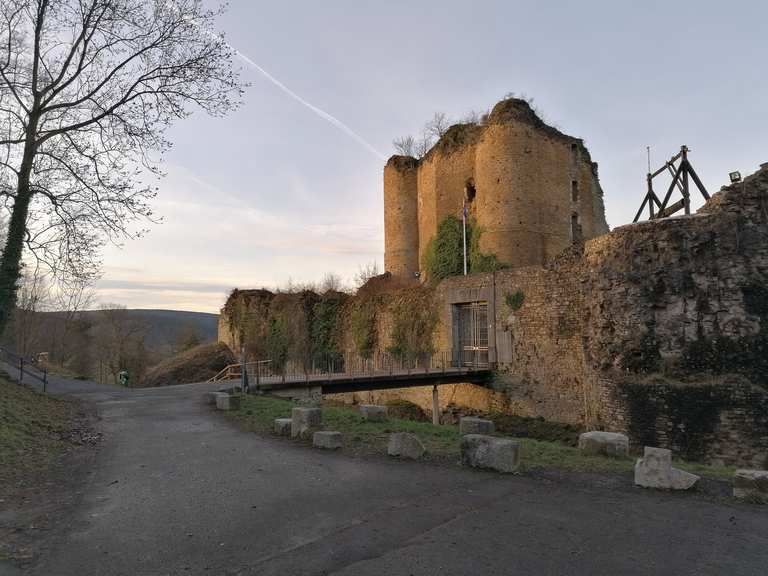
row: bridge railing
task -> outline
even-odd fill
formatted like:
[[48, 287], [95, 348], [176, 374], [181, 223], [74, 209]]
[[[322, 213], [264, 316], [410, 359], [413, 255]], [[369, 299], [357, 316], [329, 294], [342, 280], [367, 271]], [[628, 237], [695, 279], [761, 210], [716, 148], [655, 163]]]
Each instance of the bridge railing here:
[[427, 373], [488, 370], [488, 361], [483, 362], [480, 355], [469, 356], [449, 350], [442, 350], [431, 354], [415, 355], [405, 355], [388, 352], [374, 353], [367, 357], [355, 354], [322, 354], [300, 359], [275, 359], [248, 363], [247, 368], [250, 386], [257, 386], [262, 382], [293, 382], [350, 378]]
[[[250, 386], [258, 386], [262, 383], [323, 381], [336, 379], [411, 375], [430, 373], [466, 372], [488, 370], [487, 353], [479, 354], [463, 350], [441, 350], [430, 354], [412, 355], [384, 352], [374, 353], [369, 356], [346, 353], [317, 354], [304, 358], [289, 358], [252, 361], [245, 364]], [[216, 382], [224, 380], [242, 379], [242, 363], [228, 365], [208, 382]]]

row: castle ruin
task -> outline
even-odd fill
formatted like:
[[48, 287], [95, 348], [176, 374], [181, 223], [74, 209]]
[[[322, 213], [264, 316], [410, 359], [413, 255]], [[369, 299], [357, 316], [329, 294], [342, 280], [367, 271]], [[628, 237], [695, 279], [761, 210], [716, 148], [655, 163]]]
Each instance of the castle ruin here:
[[546, 263], [572, 244], [596, 237], [608, 231], [604, 213], [603, 194], [597, 175], [597, 168], [582, 140], [564, 134], [543, 122], [525, 100], [510, 98], [498, 103], [482, 124], [459, 124], [452, 126], [421, 160], [406, 156], [392, 156], [384, 168], [385, 270], [397, 276], [413, 279], [423, 268], [425, 250], [429, 241], [435, 236], [439, 223], [449, 215], [459, 216], [466, 201], [469, 216], [482, 230], [479, 247], [482, 252], [493, 254], [502, 262], [512, 267]]
[[[453, 384], [443, 388], [440, 408], [505, 413], [627, 433], [633, 446], [666, 446], [687, 459], [762, 468], [768, 460], [768, 164], [712, 195], [696, 213], [624, 225], [608, 232], [597, 171], [583, 143], [543, 124], [524, 101], [506, 100], [497, 105], [483, 124], [453, 126], [422, 160], [394, 155], [384, 168], [386, 274], [371, 279], [354, 294], [301, 292], [277, 295], [264, 290], [234, 291], [220, 317], [219, 339], [238, 351], [243, 344], [252, 360], [279, 358], [302, 365], [330, 354], [373, 359], [384, 354], [426, 359], [435, 351], [447, 352], [458, 365], [488, 365], [495, 370], [491, 385]], [[483, 230], [480, 249], [509, 265], [508, 269], [448, 277], [437, 282], [410, 282], [421, 269], [426, 247], [443, 218], [459, 215], [466, 200], [470, 215]], [[429, 410], [433, 401], [431, 387], [330, 395], [334, 401], [378, 403], [405, 398]]]

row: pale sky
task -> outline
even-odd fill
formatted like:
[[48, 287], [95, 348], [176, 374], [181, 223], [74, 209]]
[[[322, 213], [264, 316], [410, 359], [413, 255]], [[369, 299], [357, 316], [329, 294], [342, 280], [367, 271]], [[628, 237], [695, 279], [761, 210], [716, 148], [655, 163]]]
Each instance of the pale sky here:
[[[430, 1], [315, 0], [270, 2], [233, 0], [220, 25], [230, 44], [252, 62], [241, 60], [243, 78], [251, 83], [240, 109], [224, 119], [210, 119], [198, 112], [172, 129], [174, 147], [165, 160], [167, 173], [153, 207], [165, 220], [145, 237], [104, 251], [104, 278], [98, 283], [98, 299], [138, 308], [163, 308], [217, 312], [231, 288], [272, 287], [294, 282], [317, 281], [330, 271], [350, 280], [363, 264], [383, 261], [383, 156], [391, 155], [393, 138], [417, 133], [436, 110], [457, 120], [472, 110], [485, 111], [510, 91], [533, 97], [545, 120], [571, 135], [583, 138], [598, 166], [611, 228], [631, 221], [645, 192], [646, 146], [652, 146], [652, 162], [659, 165], [686, 143], [691, 149], [691, 161], [711, 193], [718, 190], [733, 169], [748, 175], [768, 160], [768, 81], [764, 27], [768, 19], [768, 4], [761, 2], [667, 1]], [[255, 67], [259, 66], [303, 101], [293, 98]], [[322, 113], [330, 115], [350, 129], [346, 130]]]

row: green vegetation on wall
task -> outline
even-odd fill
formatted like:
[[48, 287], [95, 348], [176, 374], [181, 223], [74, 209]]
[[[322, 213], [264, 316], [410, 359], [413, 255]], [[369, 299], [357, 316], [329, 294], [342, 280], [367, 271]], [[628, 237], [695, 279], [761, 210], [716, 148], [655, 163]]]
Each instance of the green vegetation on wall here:
[[505, 302], [508, 307], [513, 311], [517, 311], [521, 308], [523, 304], [525, 299], [525, 295], [522, 290], [518, 290], [514, 292], [510, 292], [505, 295]]
[[[448, 216], [439, 223], [437, 232], [427, 245], [424, 257], [423, 267], [431, 280], [438, 281], [448, 277], [463, 274], [463, 225], [461, 220], [454, 216]], [[468, 272], [472, 273], [489, 272], [505, 268], [509, 265], [499, 261], [496, 255], [480, 252], [479, 241], [482, 234], [482, 228], [471, 219], [467, 224]]]
[[431, 289], [415, 289], [401, 292], [396, 296], [391, 308], [393, 324], [390, 338], [391, 342], [386, 351], [402, 359], [415, 359], [431, 355], [434, 351], [434, 336], [438, 322], [438, 316]]
[[289, 344], [289, 337], [287, 332], [285, 320], [279, 316], [270, 318], [265, 340], [265, 351], [267, 358], [272, 360], [271, 369], [275, 371], [280, 371], [284, 368], [288, 358]]
[[340, 351], [338, 329], [338, 322], [343, 304], [348, 296], [342, 292], [330, 291], [322, 295], [319, 301], [312, 307], [311, 328], [311, 345], [313, 357], [321, 360], [330, 355], [337, 355]]
[[372, 357], [374, 351], [378, 340], [378, 335], [376, 323], [377, 311], [377, 298], [357, 295], [359, 296], [354, 303], [350, 315], [350, 329], [355, 348], [358, 354], [365, 359]]

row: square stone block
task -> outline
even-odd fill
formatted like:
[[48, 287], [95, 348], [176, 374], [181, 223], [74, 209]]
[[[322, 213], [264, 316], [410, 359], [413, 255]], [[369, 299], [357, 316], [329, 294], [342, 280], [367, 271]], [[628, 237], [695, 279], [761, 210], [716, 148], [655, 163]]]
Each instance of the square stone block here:
[[643, 458], [637, 460], [634, 470], [634, 480], [635, 484], [643, 487], [673, 490], [686, 490], [692, 488], [698, 481], [700, 477], [671, 466], [672, 457], [671, 450], [645, 446]]
[[764, 470], [754, 470], [740, 469], [735, 472], [733, 482], [733, 493], [734, 497], [758, 503], [768, 503], [768, 471]]
[[216, 394], [216, 405], [218, 410], [228, 411], [237, 410], [239, 409], [241, 402], [241, 397], [228, 394], [226, 393], [220, 392]]
[[629, 449], [629, 439], [625, 434], [600, 431], [591, 431], [583, 433], [579, 436], [579, 448], [584, 454], [597, 455], [603, 455], [616, 457], [627, 456]]
[[419, 438], [415, 434], [400, 432], [390, 434], [388, 444], [388, 455], [408, 459], [416, 460], [422, 458], [426, 451], [425, 447]]
[[387, 420], [387, 410], [386, 406], [374, 405], [368, 405], [364, 404], [359, 406], [360, 413], [363, 416], [365, 420], [373, 422], [382, 422]]
[[506, 473], [514, 472], [519, 468], [520, 457], [519, 443], [511, 439], [475, 434], [467, 434], [461, 438], [461, 456], [463, 465], [472, 467], [490, 469]]
[[495, 433], [495, 426], [493, 422], [489, 420], [476, 417], [464, 417], [460, 419], [459, 426], [459, 430], [461, 435], [473, 434], [489, 435]]
[[342, 436], [341, 432], [335, 431], [318, 431], [313, 433], [313, 445], [318, 448], [334, 450], [342, 448]]
[[291, 437], [295, 437], [307, 438], [311, 437], [314, 432], [321, 428], [322, 422], [322, 413], [320, 408], [314, 407], [296, 407], [292, 409], [292, 414]]
[[274, 422], [274, 431], [277, 435], [284, 436], [290, 436], [292, 427], [292, 418], [277, 418]]

